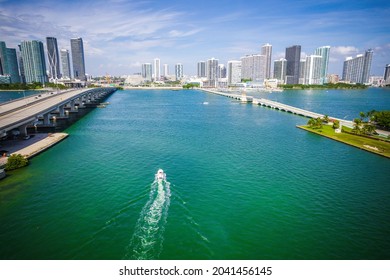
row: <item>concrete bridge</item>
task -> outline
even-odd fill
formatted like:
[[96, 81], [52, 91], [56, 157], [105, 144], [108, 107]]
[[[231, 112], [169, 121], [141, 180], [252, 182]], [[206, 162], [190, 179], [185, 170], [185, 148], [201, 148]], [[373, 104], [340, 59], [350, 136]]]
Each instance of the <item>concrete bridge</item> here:
[[[266, 107], [277, 110], [283, 111], [289, 113], [298, 115], [309, 118], [321, 118], [325, 117], [325, 115], [295, 107], [274, 101], [262, 98], [254, 98], [245, 94], [230, 93], [217, 91], [213, 90], [207, 90], [201, 89], [207, 92], [227, 97], [235, 99], [245, 103], [252, 103], [252, 104]], [[344, 126], [350, 127], [352, 128], [354, 124], [353, 121], [341, 119], [329, 116], [327, 116], [331, 119], [340, 121], [340, 124]]]
[[0, 138], [4, 138], [12, 131], [18, 131], [22, 135], [27, 135], [27, 127], [48, 126], [56, 127], [56, 119], [67, 119], [72, 114], [77, 115], [82, 110], [86, 108], [95, 107], [106, 97], [116, 91], [116, 88], [94, 88], [92, 89], [74, 89], [57, 92], [46, 92], [31, 96], [0, 104]]

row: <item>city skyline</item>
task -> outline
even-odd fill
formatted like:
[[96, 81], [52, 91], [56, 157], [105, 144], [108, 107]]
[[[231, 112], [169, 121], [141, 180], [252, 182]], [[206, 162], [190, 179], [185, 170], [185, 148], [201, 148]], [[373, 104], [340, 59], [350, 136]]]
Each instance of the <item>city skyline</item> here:
[[[293, 44], [302, 46], [302, 58], [312, 54], [319, 46], [331, 45], [328, 73], [342, 74], [343, 64], [347, 57], [363, 54], [366, 49], [373, 49], [374, 53], [372, 61], [371, 75], [383, 75], [385, 66], [390, 63], [390, 35], [386, 29], [390, 24], [390, 4], [385, 1], [362, 1], [358, 3], [343, 1], [318, 1], [314, 4], [310, 1], [247, 1], [243, 3], [227, 1], [197, 1], [196, 5], [199, 9], [188, 9], [194, 5], [186, 1], [156, 1], [142, 2], [116, 0], [108, 1], [84, 1], [80, 2], [66, 1], [13, 1], [1, 0], [0, 15], [0, 38], [7, 43], [7, 48], [16, 48], [21, 41], [30, 40], [38, 40], [44, 42], [46, 37], [57, 37], [59, 49], [70, 49], [69, 38], [79, 37], [83, 38], [85, 56], [86, 72], [94, 76], [109, 74], [114, 75], [124, 75], [139, 72], [143, 63], [152, 62], [154, 58], [159, 57], [162, 64], [168, 64], [171, 68], [178, 63], [183, 64], [187, 75], [197, 75], [197, 63], [214, 57], [224, 64], [231, 60], [237, 60], [246, 55], [261, 54], [261, 46], [268, 43], [273, 46], [271, 63], [284, 57], [285, 49]], [[282, 11], [286, 9], [289, 11], [286, 17]]]

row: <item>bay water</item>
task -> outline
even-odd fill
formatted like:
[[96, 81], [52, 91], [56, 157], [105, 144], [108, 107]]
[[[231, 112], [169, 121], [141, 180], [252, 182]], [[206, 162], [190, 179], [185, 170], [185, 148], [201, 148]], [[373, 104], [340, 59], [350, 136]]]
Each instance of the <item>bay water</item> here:
[[[32, 159], [28, 167], [8, 173], [8, 177], [0, 182], [0, 259], [225, 259], [390, 259], [390, 163], [389, 159], [295, 128], [307, 122], [306, 118], [258, 106], [236, 102], [231, 99], [195, 90], [125, 90], [116, 92], [106, 100], [111, 103], [105, 108], [97, 108], [66, 130], [70, 137], [49, 150]], [[335, 117], [350, 119], [359, 117], [359, 111], [390, 110], [390, 91], [385, 89], [362, 90], [296, 91], [255, 95]], [[162, 184], [155, 181], [155, 174], [160, 167], [167, 173], [167, 181]]]

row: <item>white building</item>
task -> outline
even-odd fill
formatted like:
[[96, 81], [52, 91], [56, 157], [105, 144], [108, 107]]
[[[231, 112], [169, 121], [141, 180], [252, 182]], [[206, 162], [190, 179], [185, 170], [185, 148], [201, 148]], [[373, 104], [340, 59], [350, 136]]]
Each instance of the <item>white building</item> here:
[[320, 55], [311, 55], [306, 57], [305, 69], [304, 76], [304, 84], [310, 85], [315, 84], [323, 84], [322, 71], [322, 56]]
[[324, 46], [316, 49], [315, 54], [315, 55], [319, 55], [322, 57], [321, 62], [321, 84], [327, 83], [328, 82], [327, 77], [328, 68], [330, 49], [332, 47], [328, 46]]
[[227, 72], [227, 81], [228, 85], [236, 84], [241, 82], [241, 61], [238, 61], [234, 60], [232, 61], [228, 61]]
[[160, 60], [159, 58], [155, 58], [154, 60], [153, 67], [154, 68], [153, 77], [155, 81], [159, 81], [161, 78], [161, 71]]
[[163, 64], [163, 75], [164, 77], [168, 77], [169, 75], [169, 65], [167, 64]]
[[272, 45], [271, 45], [267, 43], [261, 47], [261, 55], [264, 55], [265, 57], [265, 77], [266, 79], [270, 79], [271, 77], [271, 63], [272, 49]]
[[142, 76], [144, 79], [144, 80], [148, 81], [152, 81], [152, 64], [150, 63], [145, 63], [143, 64], [142, 65]]
[[206, 72], [206, 62], [204, 61], [200, 61], [199, 63], [198, 61], [197, 68], [197, 77], [202, 78], [203, 78], [207, 77]]
[[218, 76], [218, 63], [219, 63], [218, 59], [212, 58], [207, 60], [207, 71], [206, 75], [208, 80], [208, 86], [212, 87], [216, 87], [217, 86]]
[[277, 79], [279, 83], [284, 84], [286, 81], [287, 62], [288, 61], [284, 58], [282, 58], [279, 60], [274, 61], [274, 73], [273, 75], [274, 79]]
[[175, 66], [175, 76], [177, 81], [180, 81], [183, 77], [184, 76], [183, 69], [183, 65], [181, 63], [177, 63]]
[[264, 82], [266, 75], [265, 70], [266, 72], [266, 56], [264, 55], [255, 54], [253, 55], [248, 55], [244, 57], [241, 58], [242, 68], [241, 73], [242, 79], [248, 79], [254, 82], [260, 82], [260, 83]]

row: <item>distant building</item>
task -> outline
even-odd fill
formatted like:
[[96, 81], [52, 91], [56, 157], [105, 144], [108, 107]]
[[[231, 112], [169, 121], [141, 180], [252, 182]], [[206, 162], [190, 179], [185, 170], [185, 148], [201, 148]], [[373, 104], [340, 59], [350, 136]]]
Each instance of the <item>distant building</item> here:
[[72, 38], [71, 41], [72, 62], [73, 64], [73, 77], [80, 80], [84, 81], [86, 80], [86, 76], [84, 53], [83, 42], [82, 38]]
[[390, 64], [387, 64], [385, 67], [384, 80], [386, 85], [390, 85]]
[[314, 54], [317, 55], [321, 56], [321, 84], [327, 83], [327, 74], [329, 61], [330, 47], [331, 46], [325, 46], [317, 48]]
[[226, 78], [227, 72], [226, 68], [224, 64], [219, 64], [218, 67], [218, 74], [217, 72], [218, 79], [222, 79]]
[[169, 75], [169, 65], [168, 64], [164, 64], [163, 67], [163, 75], [164, 77], [168, 77]]
[[24, 71], [26, 83], [30, 83], [37, 82], [44, 83], [49, 82], [46, 73], [46, 64], [45, 60], [44, 47], [42, 42], [34, 40], [32, 41], [23, 41], [21, 44], [21, 53], [23, 60]]
[[268, 44], [266, 44], [261, 47], [261, 55], [264, 55], [265, 57], [265, 79], [270, 79], [271, 77], [271, 65], [272, 49], [272, 45]]
[[327, 79], [328, 83], [334, 83], [332, 84], [339, 83], [340, 79], [339, 75], [335, 74], [331, 74], [327, 76]]
[[347, 82], [356, 83], [368, 83], [369, 79], [370, 72], [373, 53], [374, 52], [370, 49], [365, 52], [364, 56], [363, 54], [358, 54], [355, 58], [347, 57], [343, 65], [343, 71], [342, 80]]
[[287, 60], [284, 58], [282, 58], [279, 60], [274, 61], [274, 73], [273, 77], [278, 80], [278, 82], [283, 84], [285, 83], [287, 66]]
[[18, 50], [19, 58], [18, 58], [20, 74], [21, 83], [26, 83], [24, 67], [23, 58], [21, 54], [22, 50], [21, 52], [21, 45], [18, 45]]
[[148, 81], [152, 81], [152, 64], [150, 63], [145, 63], [143, 64], [142, 65], [142, 76], [144, 79], [144, 80]]
[[322, 67], [323, 59], [321, 55], [311, 55], [306, 57], [305, 69], [304, 74], [304, 84], [311, 85], [316, 84], [318, 85], [323, 84], [323, 80], [326, 79], [322, 77]]
[[302, 58], [300, 59], [299, 74], [299, 79], [298, 84], [304, 84], [305, 82], [305, 74], [306, 62], [306, 58]]
[[206, 72], [206, 62], [204, 61], [200, 61], [199, 63], [198, 61], [197, 68], [197, 77], [202, 78], [203, 78], [207, 77]]
[[177, 63], [175, 66], [175, 73], [176, 81], [180, 81], [184, 76], [183, 69], [183, 65], [181, 63]]
[[241, 72], [242, 79], [250, 80], [254, 82], [258, 82], [263, 83], [265, 79], [266, 75], [265, 71], [266, 69], [265, 65], [266, 65], [266, 55], [254, 54], [252, 55], [248, 55], [244, 57], [241, 57], [241, 61], [242, 65], [241, 68], [242, 74]]
[[214, 58], [212, 58], [207, 60], [207, 69], [206, 67], [207, 73], [206, 73], [208, 81], [207, 85], [211, 87], [215, 87], [217, 86], [218, 76], [218, 68], [219, 60]]
[[54, 79], [59, 79], [61, 78], [60, 65], [58, 47], [57, 43], [57, 39], [53, 37], [48, 37], [46, 38], [47, 48], [47, 54], [49, 66], [50, 77]]
[[161, 77], [161, 71], [160, 60], [159, 58], [155, 58], [154, 61], [153, 65], [154, 71], [153, 76], [155, 81], [160, 81]]
[[286, 48], [285, 55], [285, 59], [287, 60], [286, 79], [286, 84], [299, 84], [300, 68], [300, 67], [301, 45], [294, 45], [294, 46], [288, 47]]
[[5, 42], [0, 41], [0, 75], [5, 75], [9, 76], [9, 83], [19, 83], [21, 82], [20, 77], [18, 63], [16, 52], [16, 49], [11, 48], [7, 48]]
[[227, 81], [228, 85], [236, 84], [241, 82], [241, 61], [228, 61], [227, 68]]
[[61, 56], [61, 60], [62, 68], [63, 78], [68, 79], [72, 78], [71, 77], [71, 73], [70, 60], [69, 51], [66, 49], [61, 49], [60, 52]]

